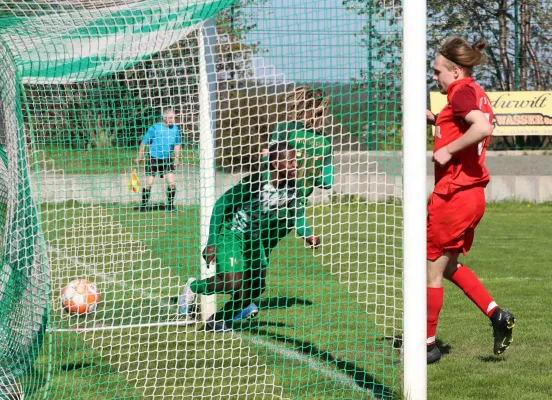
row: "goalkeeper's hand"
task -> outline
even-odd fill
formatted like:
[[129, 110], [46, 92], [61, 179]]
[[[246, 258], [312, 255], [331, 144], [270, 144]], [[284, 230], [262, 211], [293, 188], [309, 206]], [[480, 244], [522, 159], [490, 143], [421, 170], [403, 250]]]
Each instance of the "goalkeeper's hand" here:
[[206, 261], [206, 262], [208, 265], [212, 263], [215, 259], [216, 255], [216, 250], [215, 246], [206, 246], [206, 247], [203, 252], [203, 256]]
[[311, 249], [315, 249], [319, 247], [321, 243], [321, 241], [319, 237], [313, 234], [314, 235], [309, 236], [304, 239], [307, 244], [309, 244], [309, 245]]

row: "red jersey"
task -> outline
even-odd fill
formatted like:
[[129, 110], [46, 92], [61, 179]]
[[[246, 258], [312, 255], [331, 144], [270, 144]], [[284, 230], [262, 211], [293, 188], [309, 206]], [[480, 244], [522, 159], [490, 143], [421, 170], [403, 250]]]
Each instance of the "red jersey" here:
[[[448, 103], [439, 114], [435, 124], [436, 128], [435, 133], [434, 153], [438, 150], [459, 138], [469, 129], [470, 125], [464, 121], [465, 116], [474, 110], [480, 110], [493, 123], [493, 113], [490, 100], [482, 88], [474, 82], [474, 78], [465, 78], [454, 82], [449, 86], [447, 95]], [[490, 180], [488, 171], [484, 164], [487, 148], [490, 138], [486, 138], [478, 144], [467, 148], [453, 155], [451, 160], [444, 167], [435, 163], [435, 193], [446, 195], [470, 187], [485, 187]]]

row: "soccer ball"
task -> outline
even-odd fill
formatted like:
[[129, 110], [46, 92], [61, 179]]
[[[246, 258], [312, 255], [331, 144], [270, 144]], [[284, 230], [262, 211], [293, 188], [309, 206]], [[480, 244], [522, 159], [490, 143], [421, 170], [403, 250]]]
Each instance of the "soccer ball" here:
[[72, 314], [83, 314], [94, 311], [100, 299], [100, 294], [95, 284], [83, 279], [72, 280], [66, 287], [64, 287], [61, 292], [61, 303], [63, 308], [68, 312]]

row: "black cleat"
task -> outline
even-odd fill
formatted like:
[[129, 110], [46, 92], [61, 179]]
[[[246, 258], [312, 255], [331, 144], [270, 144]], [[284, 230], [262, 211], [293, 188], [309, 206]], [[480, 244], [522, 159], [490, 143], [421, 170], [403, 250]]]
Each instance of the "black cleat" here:
[[427, 349], [427, 364], [431, 364], [436, 362], [440, 360], [442, 355], [439, 349], [436, 345], [429, 345]]
[[494, 344], [494, 354], [499, 355], [503, 353], [509, 346], [513, 340], [512, 333], [515, 326], [515, 319], [514, 315], [505, 309], [497, 308], [493, 313], [491, 317], [491, 324], [493, 328]]
[[147, 212], [149, 211], [149, 207], [147, 206], [142, 205], [140, 208], [140, 212]]

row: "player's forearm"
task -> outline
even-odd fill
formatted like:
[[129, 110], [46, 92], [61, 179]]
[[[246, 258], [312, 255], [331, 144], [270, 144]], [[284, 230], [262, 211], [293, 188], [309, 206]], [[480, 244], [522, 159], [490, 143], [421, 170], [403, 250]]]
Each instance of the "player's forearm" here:
[[488, 137], [492, 134], [492, 125], [490, 130], [489, 125], [483, 124], [473, 124], [460, 138], [454, 141], [447, 145], [448, 151], [452, 154], [454, 154], [479, 143]]
[[306, 218], [302, 217], [302, 218], [298, 219], [296, 223], [296, 231], [299, 236], [303, 238], [308, 238], [306, 237], [312, 236], [312, 231], [307, 221], [306, 222]]
[[315, 184], [315, 186], [323, 189], [331, 189], [333, 185], [334, 181], [334, 168], [332, 164], [324, 166], [323, 170], [322, 175], [317, 178]]
[[303, 238], [308, 238], [306, 237], [312, 236], [312, 232], [308, 222], [305, 217], [305, 215], [304, 204], [302, 207], [297, 210], [296, 217], [295, 226], [297, 234]]

